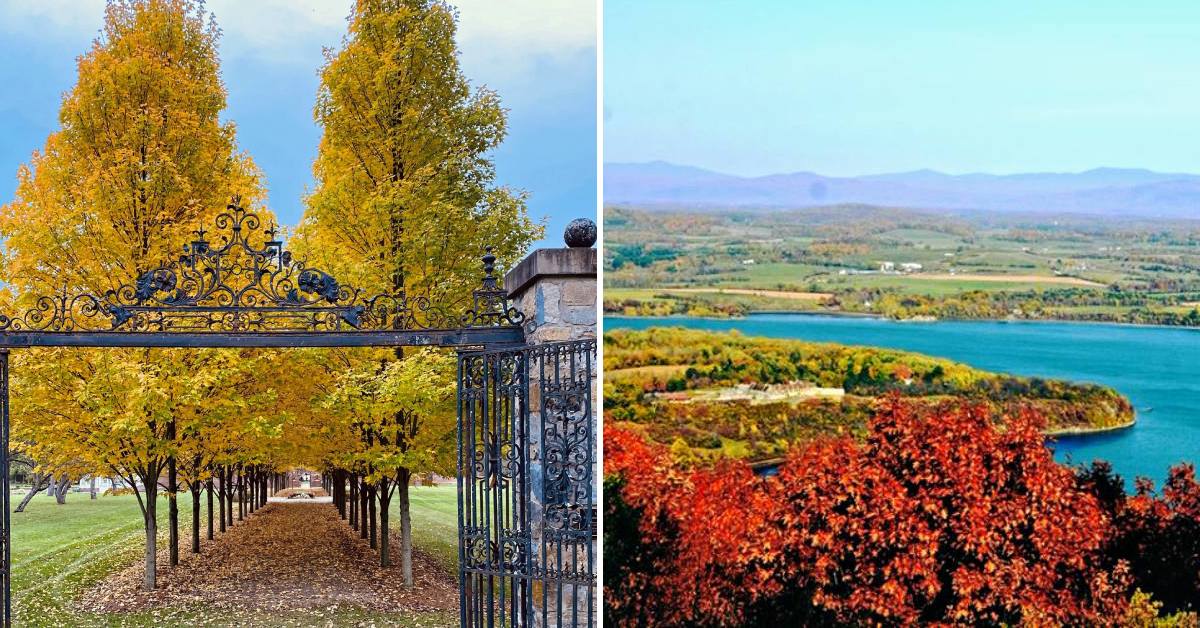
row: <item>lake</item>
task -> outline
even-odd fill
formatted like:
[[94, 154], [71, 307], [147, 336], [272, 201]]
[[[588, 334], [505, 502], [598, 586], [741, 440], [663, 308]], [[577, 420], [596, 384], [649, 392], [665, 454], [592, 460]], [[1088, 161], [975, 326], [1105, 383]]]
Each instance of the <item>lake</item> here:
[[1160, 486], [1169, 466], [1182, 461], [1193, 462], [1200, 458], [1200, 329], [1075, 323], [978, 321], [917, 323], [865, 318], [778, 314], [761, 314], [742, 319], [658, 318], [605, 317], [605, 330], [673, 325], [715, 331], [737, 330], [746, 335], [888, 347], [947, 358], [991, 371], [1109, 385], [1130, 399], [1137, 411], [1137, 425], [1125, 430], [1095, 435], [1060, 437], [1053, 445], [1060, 461], [1087, 462], [1098, 458], [1110, 461], [1131, 488], [1134, 476], [1146, 476]]

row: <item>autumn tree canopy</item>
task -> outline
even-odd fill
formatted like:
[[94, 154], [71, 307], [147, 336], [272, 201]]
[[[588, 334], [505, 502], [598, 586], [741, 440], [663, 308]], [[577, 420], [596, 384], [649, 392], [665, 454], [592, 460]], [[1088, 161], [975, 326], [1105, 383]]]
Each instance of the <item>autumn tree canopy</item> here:
[[[174, 255], [188, 232], [208, 223], [235, 197], [260, 211], [264, 193], [256, 166], [237, 148], [235, 126], [220, 119], [226, 100], [217, 51], [219, 31], [200, 3], [189, 0], [114, 0], [107, 5], [102, 34], [78, 61], [76, 85], [64, 97], [59, 116], [60, 128], [19, 172], [15, 199], [0, 209], [0, 233], [5, 240], [2, 265], [12, 309], [30, 308], [38, 296], [56, 293], [63, 288], [97, 294], [131, 283], [138, 275]], [[163, 350], [96, 351], [66, 350], [23, 350], [14, 358], [15, 388], [37, 390], [39, 395], [20, 395], [14, 401], [14, 436], [31, 443], [43, 460], [79, 460], [92, 469], [141, 480], [146, 489], [143, 510], [147, 539], [147, 588], [154, 587], [155, 511], [157, 480], [178, 452], [179, 434], [193, 431], [180, 423], [199, 415], [186, 405], [209, 374], [204, 354], [185, 359], [180, 352]]]
[[1127, 563], [1104, 560], [1111, 521], [1095, 495], [1079, 485], [1072, 470], [1055, 462], [1040, 431], [1041, 419], [1029, 413], [1008, 417], [999, 425], [984, 407], [961, 402], [933, 407], [891, 396], [876, 410], [865, 441], [828, 437], [797, 448], [773, 478], [756, 478], [745, 464], [734, 462], [691, 470], [678, 469], [666, 449], [625, 430], [608, 428], [605, 435], [606, 474], [616, 491], [606, 494], [606, 513], [626, 535], [636, 528], [637, 540], [605, 538], [605, 545], [627, 553], [606, 575], [606, 613], [617, 625], [706, 626], [791, 622], [797, 625], [1022, 624], [1102, 624], [1125, 613], [1131, 594]]
[[[426, 298], [434, 310], [463, 311], [481, 282], [480, 256], [490, 248], [502, 267], [512, 264], [543, 231], [527, 214], [524, 194], [497, 186], [490, 153], [504, 139], [506, 114], [496, 93], [483, 87], [473, 88], [461, 70], [457, 56], [455, 13], [447, 3], [433, 0], [358, 0], [349, 18], [349, 31], [338, 50], [327, 51], [314, 115], [323, 130], [314, 172], [316, 184], [298, 232], [298, 249], [349, 282], [367, 290], [407, 295], [415, 308]], [[407, 487], [411, 474], [445, 469], [454, 450], [443, 445], [453, 437], [450, 400], [431, 393], [441, 406], [416, 405], [414, 396], [401, 405], [376, 403], [377, 391], [400, 391], [410, 386], [405, 378], [420, 378], [431, 392], [452, 386], [453, 371], [427, 351], [408, 356], [395, 351], [345, 353], [346, 364], [332, 397], [346, 425], [357, 434], [358, 450], [351, 455], [359, 475], [370, 480], [363, 489], [379, 500], [381, 509], [381, 562], [389, 561], [386, 510], [394, 491], [400, 497], [402, 560], [406, 580], [411, 586], [411, 540]], [[420, 366], [386, 364], [395, 359], [428, 363]]]
[[[234, 487], [261, 495], [267, 473], [293, 465], [338, 472], [337, 481], [358, 482], [372, 511], [372, 543], [378, 511], [381, 561], [388, 562], [387, 511], [392, 493], [400, 495], [406, 580], [412, 584], [407, 484], [414, 473], [451, 471], [454, 452], [454, 356], [431, 350], [294, 350], [220, 349], [29, 349], [14, 354], [13, 438], [42, 468], [75, 476], [100, 473], [121, 477], [137, 488], [146, 528], [146, 589], [155, 587], [156, 507], [161, 482], [169, 499], [172, 562], [177, 548], [175, 494], [216, 488], [231, 523]], [[6, 310], [29, 310], [40, 296], [61, 292], [103, 294], [178, 256], [195, 229], [209, 227], [233, 199], [268, 223], [273, 222], [259, 170], [238, 144], [235, 125], [222, 117], [227, 103], [218, 54], [220, 31], [200, 0], [108, 0], [102, 33], [78, 62], [76, 83], [62, 100], [59, 128], [19, 171], [15, 198], [0, 208], [0, 273], [6, 280], [0, 297]], [[314, 169], [316, 184], [291, 247], [299, 257], [365, 292], [393, 294], [416, 310], [431, 304], [456, 316], [467, 309], [482, 277], [481, 257], [490, 246], [503, 269], [514, 262], [543, 229], [526, 214], [524, 194], [497, 186], [490, 153], [504, 138], [505, 113], [494, 91], [472, 87], [457, 64], [454, 11], [444, 2], [363, 0], [355, 3], [343, 46], [328, 53], [314, 114], [324, 131]]]

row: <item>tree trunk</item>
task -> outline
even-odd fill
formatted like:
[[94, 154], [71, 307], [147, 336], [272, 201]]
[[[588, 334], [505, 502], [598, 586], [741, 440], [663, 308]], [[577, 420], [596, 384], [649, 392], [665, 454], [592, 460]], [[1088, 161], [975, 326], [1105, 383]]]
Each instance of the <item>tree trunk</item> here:
[[226, 473], [227, 482], [226, 485], [226, 494], [227, 506], [226, 510], [227, 520], [227, 527], [232, 529], [234, 522], [234, 499], [235, 489], [233, 481], [233, 472], [232, 468], [227, 468]]
[[356, 475], [351, 474], [348, 481], [349, 485], [349, 519], [350, 527], [357, 532], [358, 526], [358, 504], [357, 481]]
[[386, 567], [390, 566], [389, 547], [389, 513], [388, 511], [390, 500], [388, 481], [386, 478], [381, 478], [378, 489], [379, 499], [379, 528], [380, 534], [379, 547], [380, 563], [381, 567]]
[[397, 488], [399, 501], [402, 563], [402, 569], [405, 587], [411, 590], [414, 586], [412, 566], [412, 546], [409, 485], [411, 475], [409, 469], [401, 469], [398, 476]]
[[156, 586], [156, 562], [157, 540], [156, 504], [157, 496], [157, 477], [154, 478], [144, 478], [145, 489], [144, 524], [146, 536], [145, 549], [145, 568], [143, 584], [143, 591], [153, 591]]
[[194, 480], [189, 483], [190, 490], [192, 497], [192, 545], [191, 549], [192, 553], [200, 553], [200, 524], [201, 506], [199, 482]]
[[347, 508], [345, 490], [345, 473], [339, 470], [335, 472], [336, 490], [337, 488], [336, 497], [340, 519], [347, 520]]
[[45, 474], [35, 472], [30, 490], [23, 498], [15, 510], [16, 514], [24, 511], [29, 502], [34, 498], [37, 493], [48, 489], [53, 481], [52, 477]]
[[226, 494], [228, 490], [223, 468], [218, 470], [220, 476], [220, 490], [218, 495], [220, 524], [219, 529], [222, 534], [226, 529]]
[[54, 493], [57, 504], [62, 505], [66, 503], [67, 492], [71, 485], [70, 480], [66, 474], [63, 474], [61, 478], [58, 482]]
[[377, 492], [375, 483], [368, 486], [368, 514], [370, 547], [375, 550], [378, 546], [377, 539], [378, 526], [377, 519]]
[[93, 500], [97, 499], [97, 480], [95, 475], [93, 474], [90, 479], [90, 486], [89, 490], [90, 494], [90, 499]]
[[[177, 500], [178, 484], [176, 459], [172, 455], [168, 460], [168, 484], [167, 488], [168, 494], [169, 538], [169, 564], [173, 567], [178, 565], [179, 557], [179, 536], [178, 529], [179, 517]], [[172, 427], [168, 427], [169, 433], [173, 431]]]
[[358, 490], [359, 492], [359, 528], [360, 538], [365, 540], [369, 537], [368, 506], [367, 508], [368, 496], [368, 492], [366, 488], [366, 483], [360, 479]]
[[245, 478], [243, 473], [238, 473], [237, 482], [236, 481], [238, 500], [238, 521], [243, 521], [245, 513]]
[[211, 541], [214, 537], [213, 512], [213, 479], [210, 477], [205, 484], [205, 490], [207, 498], [207, 539]]

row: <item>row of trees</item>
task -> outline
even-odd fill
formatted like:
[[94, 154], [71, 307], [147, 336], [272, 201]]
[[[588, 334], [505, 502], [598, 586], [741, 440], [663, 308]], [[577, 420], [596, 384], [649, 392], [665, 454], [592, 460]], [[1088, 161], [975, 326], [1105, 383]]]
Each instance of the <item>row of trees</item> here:
[[[146, 531], [146, 589], [155, 587], [156, 504], [162, 485], [176, 531], [178, 492], [216, 489], [226, 505], [233, 486], [254, 486], [256, 504], [265, 499], [268, 478], [292, 465], [354, 475], [381, 512], [381, 562], [389, 563], [386, 514], [391, 496], [399, 495], [406, 581], [412, 583], [407, 498], [408, 479], [416, 472], [447, 471], [453, 464], [453, 358], [432, 350], [330, 350], [31, 349], [13, 353], [13, 439], [48, 473], [118, 475], [137, 488]], [[78, 61], [78, 82], [63, 98], [59, 129], [19, 172], [15, 198], [0, 209], [4, 311], [34, 308], [39, 295], [113, 290], [177, 254], [192, 230], [209, 225], [232, 198], [271, 223], [262, 176], [249, 155], [238, 147], [234, 123], [222, 119], [227, 93], [220, 79], [217, 23], [198, 0], [109, 0], [102, 34]], [[511, 264], [542, 231], [526, 216], [524, 194], [496, 187], [490, 153], [505, 136], [505, 113], [493, 91], [471, 87], [457, 64], [454, 11], [441, 0], [357, 0], [350, 12], [348, 33], [338, 51], [328, 51], [314, 115], [324, 130], [314, 169], [316, 182], [291, 247], [299, 257], [367, 293], [403, 293], [462, 310], [480, 279], [479, 256], [490, 245], [502, 265]]]
[[957, 401], [933, 408], [892, 396], [871, 420], [867, 439], [825, 438], [795, 448], [774, 478], [757, 478], [745, 464], [729, 461], [713, 466], [682, 469], [663, 446], [648, 444], [633, 432], [605, 427], [605, 615], [611, 625], [665, 626], [886, 625], [1152, 625], [1159, 612], [1178, 613], [1160, 625], [1197, 625], [1195, 600], [1200, 599], [1199, 485], [1190, 466], [1177, 467], [1160, 495], [1143, 479], [1132, 497], [1105, 464], [1077, 470], [1058, 464], [1044, 443], [1042, 418], [1031, 412], [1008, 417], [999, 429], [985, 407]]

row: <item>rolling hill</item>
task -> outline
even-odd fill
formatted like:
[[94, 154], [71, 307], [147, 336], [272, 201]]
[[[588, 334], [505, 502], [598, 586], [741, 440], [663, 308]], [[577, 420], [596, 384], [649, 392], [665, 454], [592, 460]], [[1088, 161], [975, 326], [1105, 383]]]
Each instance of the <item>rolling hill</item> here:
[[689, 207], [793, 208], [852, 203], [934, 209], [964, 209], [1044, 213], [1069, 213], [1148, 218], [1200, 218], [1200, 175], [1156, 172], [1142, 169], [1099, 168], [1078, 173], [1030, 173], [999, 175], [977, 173], [956, 175], [929, 170], [851, 177], [832, 177], [806, 171], [753, 177], [743, 177], [659, 161], [644, 163], [606, 163], [604, 179], [605, 203], [621, 205]]

